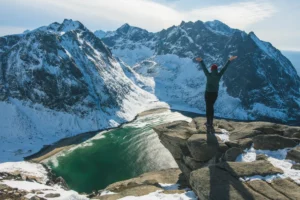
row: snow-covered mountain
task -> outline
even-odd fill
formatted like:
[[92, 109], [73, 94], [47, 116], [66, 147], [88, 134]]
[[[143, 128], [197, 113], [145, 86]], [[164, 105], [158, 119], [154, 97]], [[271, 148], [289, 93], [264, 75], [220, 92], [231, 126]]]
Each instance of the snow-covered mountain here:
[[[162, 103], [157, 103], [157, 98], [152, 94], [140, 88], [134, 82], [151, 85], [152, 79], [140, 76], [126, 65], [113, 57], [109, 49], [97, 37], [78, 21], [64, 20], [62, 24], [54, 23], [22, 34], [0, 37], [0, 152], [0, 161], [17, 160], [40, 149], [45, 144], [49, 144], [62, 138], [83, 132], [116, 126], [126, 121], [133, 119], [136, 114], [159, 104], [166, 105]], [[134, 76], [134, 81], [129, 78]]]
[[[195, 22], [183, 22], [178, 26], [174, 26], [156, 33], [152, 33], [140, 28], [134, 27], [127, 24], [112, 32], [102, 37], [102, 41], [112, 50], [113, 54], [121, 59], [141, 75], [154, 78], [155, 84], [152, 91], [159, 99], [168, 102], [173, 108], [205, 112], [205, 105], [203, 95], [206, 80], [204, 74], [193, 60], [197, 55], [203, 58], [208, 66], [214, 63], [223, 66], [230, 55], [237, 55], [238, 59], [231, 63], [222, 81], [218, 100], [216, 104], [216, 116], [243, 119], [264, 119], [285, 121], [295, 119], [300, 119], [300, 79], [290, 61], [278, 50], [269, 43], [262, 41], [251, 31], [248, 35], [246, 32], [231, 28], [219, 21], [205, 22], [197, 21]], [[148, 88], [145, 84], [144, 88]]]
[[300, 77], [300, 51], [283, 51], [282, 53], [290, 60], [297, 71], [297, 72]]
[[275, 48], [270, 44], [259, 40], [254, 34], [232, 29], [219, 21], [207, 22], [183, 22], [179, 25], [154, 33], [126, 24], [115, 31], [106, 32], [98, 31], [94, 34], [78, 21], [66, 20], [62, 23], [54, 23], [22, 34], [0, 37], [0, 161], [17, 160], [38, 150], [45, 144], [49, 144], [59, 139], [83, 132], [116, 126], [133, 118], [138, 112], [158, 106], [167, 106], [157, 100], [165, 101], [174, 108], [201, 112], [205, 110], [204, 97], [205, 78], [192, 59], [197, 56], [203, 57], [208, 66], [213, 63], [224, 64], [229, 55], [236, 55], [240, 58], [231, 64], [223, 79], [216, 107], [217, 116], [244, 119], [275, 119], [282, 120], [299, 119], [300, 79], [290, 62]]

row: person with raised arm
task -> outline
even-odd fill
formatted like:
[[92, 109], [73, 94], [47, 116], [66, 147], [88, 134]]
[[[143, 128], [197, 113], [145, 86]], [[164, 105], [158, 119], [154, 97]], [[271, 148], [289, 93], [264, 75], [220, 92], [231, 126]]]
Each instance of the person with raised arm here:
[[233, 56], [228, 59], [228, 60], [222, 69], [218, 73], [218, 66], [214, 63], [211, 67], [211, 72], [209, 72], [202, 58], [198, 57], [197, 59], [196, 57], [196, 61], [200, 63], [200, 65], [202, 68], [207, 79], [205, 94], [206, 110], [206, 115], [207, 121], [205, 124], [209, 133], [211, 133], [215, 132], [214, 127], [213, 129], [214, 109], [214, 104], [217, 99], [218, 96], [219, 84], [221, 78], [231, 62], [237, 58], [237, 56]]

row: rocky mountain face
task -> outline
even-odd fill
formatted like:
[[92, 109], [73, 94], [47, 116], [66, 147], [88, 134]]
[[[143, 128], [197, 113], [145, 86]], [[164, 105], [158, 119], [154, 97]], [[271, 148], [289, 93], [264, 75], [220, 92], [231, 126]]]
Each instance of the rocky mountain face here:
[[282, 53], [290, 60], [297, 71], [299, 76], [300, 76], [300, 51], [283, 51]]
[[177, 121], [157, 126], [154, 129], [158, 135], [162, 144], [171, 152], [179, 167], [186, 177], [192, 189], [197, 195], [199, 199], [261, 199], [297, 199], [300, 195], [299, 191], [300, 178], [299, 163], [300, 153], [299, 149], [300, 139], [300, 127], [295, 127], [263, 122], [251, 122], [247, 123], [221, 120], [216, 120], [215, 124], [216, 134], [205, 134], [204, 118], [198, 117], [189, 123], [185, 121]]
[[201, 56], [209, 67], [213, 63], [223, 66], [230, 55], [237, 55], [238, 59], [231, 63], [222, 81], [218, 100], [216, 106], [217, 116], [244, 119], [257, 119], [287, 121], [299, 118], [300, 100], [300, 79], [295, 69], [289, 60], [278, 50], [269, 43], [262, 41], [252, 32], [248, 34], [243, 31], [231, 28], [219, 21], [205, 22], [198, 21], [194, 22], [183, 22], [178, 26], [174, 26], [156, 33], [152, 33], [142, 29], [125, 24], [115, 31], [102, 35], [103, 42], [112, 50], [113, 54], [117, 56], [132, 67], [137, 73], [153, 78], [155, 82], [153, 93], [161, 100], [168, 102], [173, 108], [205, 112], [203, 95], [205, 82], [204, 74], [197, 69], [198, 65], [193, 62], [194, 57]]
[[[112, 56], [111, 52], [102, 41], [78, 21], [66, 20], [62, 24], [54, 23], [23, 34], [0, 37], [0, 102], [1, 114], [0, 118], [1, 142], [5, 146], [9, 146], [8, 141], [32, 139], [45, 140], [50, 139], [49, 143], [74, 134], [116, 126], [121, 123], [133, 119], [136, 114], [144, 110], [149, 106], [154, 105], [157, 98], [139, 87], [127, 76], [134, 76], [136, 81], [147, 82], [149, 78], [142, 77]], [[25, 152], [21, 149], [16, 153], [16, 149], [8, 147], [12, 153], [21, 155]], [[40, 144], [33, 148], [41, 148]], [[33, 151], [29, 147], [25, 151]]]

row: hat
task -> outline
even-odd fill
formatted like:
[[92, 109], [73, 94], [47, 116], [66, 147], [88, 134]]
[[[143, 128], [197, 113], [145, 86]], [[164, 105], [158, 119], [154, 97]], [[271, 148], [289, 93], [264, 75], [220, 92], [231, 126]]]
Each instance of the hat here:
[[215, 64], [214, 63], [211, 67], [211, 72], [213, 70], [217, 70], [218, 68], [219, 67]]

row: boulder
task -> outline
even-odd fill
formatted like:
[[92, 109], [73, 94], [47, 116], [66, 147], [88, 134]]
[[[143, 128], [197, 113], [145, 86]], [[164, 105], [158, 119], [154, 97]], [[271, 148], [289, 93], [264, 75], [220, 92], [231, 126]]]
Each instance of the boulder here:
[[224, 157], [225, 160], [228, 161], [235, 161], [238, 156], [243, 153], [243, 150], [240, 148], [234, 147], [229, 149], [228, 149], [225, 154]]
[[267, 161], [268, 157], [266, 155], [262, 154], [258, 154], [256, 157], [257, 162], [259, 160], [263, 160]]
[[177, 168], [170, 168], [172, 169], [168, 169], [157, 171], [156, 171], [145, 173], [135, 178], [130, 179], [114, 183], [106, 187], [105, 190], [107, 190], [118, 193], [126, 189], [143, 185], [149, 185], [158, 186], [159, 188], [159, 183], [165, 183], [174, 184], [185, 181], [183, 176], [181, 174], [183, 173]]
[[287, 197], [282, 194], [274, 189], [274, 188], [270, 186], [271, 185], [265, 182], [266, 181], [258, 180], [254, 180], [256, 181], [251, 181], [247, 182], [247, 185], [254, 190], [259, 193], [262, 194], [268, 198], [274, 200], [280, 200], [287, 199]]
[[242, 150], [249, 149], [251, 146], [253, 142], [251, 138], [243, 138], [245, 139], [241, 139], [230, 141], [225, 142], [225, 144], [231, 148], [234, 147], [241, 148]]
[[297, 147], [291, 150], [287, 153], [286, 159], [292, 160], [296, 162], [300, 163], [300, 146], [298, 147]]
[[224, 162], [217, 165], [217, 167], [224, 169], [230, 173], [235, 177], [242, 177], [258, 175], [264, 176], [278, 174], [282, 174], [283, 172], [282, 170], [273, 166], [270, 162], [266, 161], [255, 161], [253, 162]]
[[295, 138], [296, 138], [300, 139], [300, 130], [299, 132], [293, 133], [292, 137]]
[[0, 190], [8, 189], [9, 187], [8, 186], [4, 184], [0, 184]]
[[49, 193], [45, 195], [45, 198], [55, 198], [60, 197], [60, 194], [58, 193]]
[[219, 147], [217, 140], [218, 139], [208, 139], [206, 135], [204, 134], [193, 134], [187, 141], [187, 146], [193, 158], [197, 161], [207, 161], [214, 157], [218, 151]]
[[201, 200], [221, 199], [224, 200], [239, 200], [246, 199], [244, 200], [253, 199], [266, 199], [262, 195], [257, 193], [226, 171], [215, 166], [210, 166], [193, 171], [190, 175], [190, 183], [194, 191]]
[[69, 189], [69, 188], [65, 180], [61, 177], [57, 177], [54, 181], [54, 183], [59, 185], [63, 188], [67, 190]]
[[201, 162], [197, 161], [191, 157], [189, 156], [183, 156], [182, 158], [185, 165], [186, 165], [192, 170], [198, 169], [207, 165], [206, 162]]
[[186, 142], [186, 140], [190, 137], [196, 132], [195, 128], [191, 127], [189, 123], [185, 121], [177, 121], [165, 124], [154, 127], [153, 130], [157, 133], [162, 144], [168, 149], [175, 159], [180, 159], [182, 153], [181, 146], [185, 146]]
[[278, 135], [260, 135], [253, 138], [254, 147], [255, 149], [270, 150], [275, 150], [282, 149], [290, 147], [295, 147], [298, 143], [293, 139], [285, 137]]
[[187, 192], [184, 190], [165, 190], [161, 193], [168, 194], [181, 194]]
[[299, 170], [300, 170], [300, 164], [294, 164], [292, 167], [292, 169]]
[[28, 200], [46, 200], [46, 199], [41, 197], [35, 196], [32, 197]]
[[180, 160], [178, 163], [178, 165], [180, 169], [183, 173], [186, 179], [189, 181], [190, 174], [192, 171], [192, 170], [186, 163], [185, 164], [183, 160]]
[[286, 196], [288, 200], [289, 199], [298, 200], [300, 197], [300, 190], [298, 185], [291, 180], [292, 179], [286, 178], [288, 179], [276, 179], [271, 182], [271, 186], [276, 190], [280, 192], [282, 194]]
[[244, 129], [246, 130], [242, 130], [236, 131], [231, 133], [229, 138], [233, 141], [236, 140], [248, 138], [252, 138], [258, 135], [262, 135], [263, 133], [261, 131], [257, 130], [249, 129], [251, 130]]

